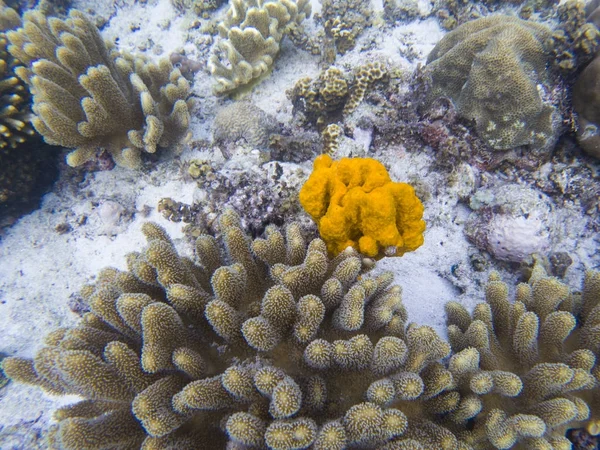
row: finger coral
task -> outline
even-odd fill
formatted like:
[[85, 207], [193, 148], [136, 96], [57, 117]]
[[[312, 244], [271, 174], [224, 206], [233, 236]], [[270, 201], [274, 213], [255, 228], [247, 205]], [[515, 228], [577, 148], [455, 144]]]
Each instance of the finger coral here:
[[534, 148], [549, 148], [557, 138], [557, 125], [560, 121], [558, 110], [548, 102], [544, 90], [554, 85], [546, 68], [549, 62], [551, 30], [546, 26], [521, 20], [514, 17], [498, 15], [473, 20], [462, 25], [445, 35], [428, 56], [426, 70], [431, 77], [432, 84], [428, 97], [428, 104], [438, 97], [447, 97], [451, 99], [461, 116], [474, 122], [478, 135], [494, 149], [504, 150], [530, 144]]
[[302, 21], [311, 15], [310, 1], [304, 0], [232, 0], [225, 19], [218, 27], [219, 33], [222, 39], [218, 44], [218, 51], [210, 57], [208, 66], [211, 73], [217, 82], [214, 89], [217, 94], [227, 93], [248, 85], [270, 71], [280, 49], [280, 43], [284, 36], [293, 33], [298, 33]]
[[[486, 288], [486, 303], [477, 304], [471, 316], [460, 304], [453, 302], [447, 303], [448, 333], [454, 354], [448, 364], [463, 406], [450, 412], [450, 419], [464, 430], [458, 434], [475, 449], [541, 448], [556, 449], [571, 449], [571, 443], [565, 438], [565, 430], [586, 424], [592, 430], [598, 422], [600, 411], [599, 378], [597, 356], [600, 349], [599, 317], [600, 311], [600, 273], [588, 272], [585, 278], [582, 294], [572, 293], [566, 285], [547, 275], [540, 264], [535, 264], [529, 283], [520, 283], [516, 289], [514, 302], [510, 302], [508, 285], [500, 281], [497, 274], [492, 274]], [[469, 431], [464, 427], [470, 421]]]
[[14, 69], [19, 77], [31, 86], [33, 97], [33, 125], [47, 143], [75, 149], [67, 156], [67, 163], [72, 166], [78, 166], [93, 158], [100, 150], [106, 150], [118, 165], [134, 168], [140, 165], [142, 152], [155, 153], [158, 147], [177, 146], [187, 138], [189, 124], [188, 83], [168, 60], [161, 60], [157, 65], [142, 58], [116, 52], [102, 38], [98, 30], [85, 14], [72, 9], [67, 20], [48, 18], [39, 11], [29, 11], [23, 15], [23, 27], [8, 33], [9, 52], [25, 66]]
[[[136, 448], [225, 448], [265, 448], [278, 449], [376, 447], [394, 439], [436, 444], [435, 436], [424, 437], [407, 423], [407, 416], [390, 403], [411, 401], [424, 391], [431, 397], [448, 386], [449, 379], [440, 374], [439, 362], [451, 349], [430, 327], [408, 326], [398, 287], [390, 286], [393, 276], [387, 272], [372, 278], [364, 275], [375, 263], [349, 250], [330, 260], [323, 240], [304, 241], [298, 225], [290, 223], [284, 233], [269, 225], [263, 238], [252, 241], [242, 231], [238, 215], [228, 209], [219, 220], [223, 249], [216, 238], [204, 234], [196, 240], [196, 260], [179, 256], [164, 229], [150, 222], [142, 227], [149, 244], [143, 251], [127, 255], [128, 270], [104, 269], [93, 284], [81, 290], [90, 310], [77, 327], [56, 330], [46, 338], [46, 346], [31, 360], [15, 357], [3, 359], [3, 369], [11, 379], [38, 385], [53, 394], [78, 394], [84, 400], [56, 411], [57, 426], [49, 439], [63, 449]], [[443, 428], [430, 424], [425, 426], [447, 436]]]
[[416, 196], [413, 188], [409, 184], [392, 182], [384, 166], [376, 160], [369, 158], [344, 158], [335, 162], [327, 155], [321, 155], [315, 159], [313, 171], [309, 178], [302, 188], [299, 195], [300, 203], [317, 224], [321, 237], [327, 244], [328, 251], [335, 256], [350, 246], [370, 257], [401, 256], [408, 251], [413, 251], [423, 244], [423, 233], [425, 229], [425, 223], [422, 219], [424, 206]]

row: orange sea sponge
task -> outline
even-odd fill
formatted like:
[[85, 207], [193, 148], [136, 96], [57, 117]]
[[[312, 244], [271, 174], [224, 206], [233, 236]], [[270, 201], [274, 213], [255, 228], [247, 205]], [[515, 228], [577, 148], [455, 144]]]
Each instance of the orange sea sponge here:
[[330, 254], [337, 255], [351, 245], [368, 257], [401, 256], [408, 251], [413, 251], [423, 244], [423, 234], [426, 224], [422, 219], [424, 207], [409, 184], [392, 182], [384, 166], [379, 162], [370, 158], [345, 158], [334, 162], [329, 155], [321, 155], [315, 159], [313, 172], [300, 191], [300, 203], [317, 224], [322, 238], [326, 243]]

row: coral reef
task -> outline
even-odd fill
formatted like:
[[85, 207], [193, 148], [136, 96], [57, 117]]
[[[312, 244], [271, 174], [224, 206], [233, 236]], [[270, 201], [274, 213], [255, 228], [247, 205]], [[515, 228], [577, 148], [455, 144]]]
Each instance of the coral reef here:
[[572, 73], [589, 62], [600, 46], [600, 33], [597, 27], [593, 22], [593, 10], [590, 11], [593, 2], [586, 6], [585, 2], [581, 0], [570, 0], [559, 5], [557, 13], [558, 13], [559, 26], [553, 32], [552, 39], [554, 59], [553, 64], [563, 73]]
[[72, 9], [67, 20], [48, 18], [38, 11], [29, 11], [23, 15], [23, 28], [7, 33], [10, 44], [8, 51], [26, 66], [15, 69], [20, 78], [30, 85], [33, 93], [33, 125], [47, 143], [75, 149], [67, 156], [67, 164], [78, 167], [92, 158], [103, 149], [109, 152], [118, 165], [134, 168], [140, 165], [142, 152], [155, 153], [158, 147], [176, 147], [187, 138], [189, 121], [189, 84], [167, 59], [156, 64], [114, 51], [102, 38], [98, 30], [85, 14]]
[[431, 87], [426, 104], [441, 96], [450, 98], [461, 116], [473, 121], [480, 137], [496, 150], [505, 150], [525, 145], [535, 148], [548, 149], [554, 144], [560, 131], [560, 113], [550, 101], [549, 90], [554, 83], [549, 72], [545, 68], [550, 56], [549, 39], [552, 33], [546, 26], [525, 21], [513, 17], [500, 15], [487, 17], [466, 23], [444, 36], [428, 56], [426, 70], [431, 79]]
[[11, 379], [39, 386], [55, 394], [75, 393], [85, 399], [54, 412], [58, 424], [49, 437], [50, 443], [65, 449], [136, 448], [197, 448], [197, 442], [215, 448], [267, 447], [274, 449], [329, 448], [377, 446], [395, 439], [394, 448], [418, 448], [455, 438], [440, 427], [427, 422], [408, 427], [406, 414], [386, 404], [396, 398], [398, 402], [409, 401], [449, 380], [441, 374], [438, 361], [451, 350], [429, 327], [405, 326], [406, 315], [398, 287], [390, 287], [392, 276], [385, 272], [375, 278], [360, 276], [374, 265], [351, 250], [329, 260], [324, 242], [317, 238], [306, 245], [298, 227], [289, 224], [284, 235], [274, 227], [266, 229], [266, 238], [249, 241], [240, 228], [239, 216], [229, 210], [219, 220], [225, 251], [223, 255], [215, 238], [205, 234], [196, 241], [196, 262], [178, 255], [164, 229], [149, 222], [142, 227], [149, 245], [141, 252], [127, 256], [129, 270], [103, 269], [94, 285], [85, 286], [81, 292], [90, 308], [77, 327], [56, 330], [46, 338], [46, 346], [31, 360], [15, 357], [4, 358], [1, 366]]
[[401, 1], [397, 0], [383, 0], [383, 11], [385, 20], [389, 22], [395, 22], [414, 18], [420, 15], [418, 0]]
[[[242, 139], [248, 144], [253, 147], [266, 150], [269, 144], [271, 135], [281, 131], [281, 127], [275, 118], [249, 102], [242, 101], [233, 103], [218, 111], [213, 124], [213, 137], [216, 143], [220, 145], [224, 145], [235, 142]], [[224, 151], [225, 155], [231, 152]]]
[[332, 66], [322, 72], [316, 80], [313, 80], [309, 77], [304, 77], [297, 81], [294, 88], [287, 92], [289, 98], [294, 106], [294, 114], [302, 113], [307, 121], [314, 122], [318, 124], [322, 123], [327, 115], [332, 115], [340, 111], [347, 100], [349, 93], [348, 82], [342, 71], [338, 68]]
[[541, 448], [572, 449], [571, 443], [565, 436], [566, 430], [587, 422], [589, 431], [595, 427], [600, 409], [598, 384], [600, 380], [597, 362], [600, 340], [598, 321], [600, 310], [600, 273], [591, 271], [586, 274], [581, 295], [570, 292], [569, 288], [554, 278], [548, 277], [542, 266], [536, 263], [528, 283], [521, 283], [516, 287], [514, 302], [509, 301], [508, 286], [493, 272], [486, 287], [486, 303], [477, 304], [471, 316], [463, 306], [455, 302], [447, 303], [448, 333], [454, 354], [447, 365], [465, 407], [451, 412], [451, 420], [463, 427], [470, 420], [470, 426], [459, 433], [463, 440], [475, 449]]
[[589, 154], [600, 159], [600, 133], [598, 129], [600, 125], [600, 116], [598, 107], [600, 104], [600, 94], [598, 88], [600, 85], [600, 59], [597, 55], [585, 68], [578, 76], [573, 87], [572, 99], [574, 109], [576, 113], [577, 132], [577, 139], [582, 148]]
[[138, 448], [197, 448], [199, 442], [210, 448], [333, 449], [352, 448], [477, 450], [519, 448], [572, 448], [565, 435], [567, 429], [584, 426], [596, 435], [600, 410], [599, 372], [596, 360], [600, 346], [600, 272], [587, 272], [580, 295], [547, 274], [537, 259], [527, 282], [517, 285], [514, 302], [509, 302], [508, 286], [493, 272], [485, 289], [486, 302], [477, 305], [471, 314], [457, 302], [447, 303], [449, 346], [429, 326], [406, 325], [407, 314], [390, 272], [368, 276], [375, 262], [349, 249], [330, 260], [324, 242], [318, 238], [306, 243], [297, 224], [289, 224], [283, 234], [274, 225], [266, 228], [265, 237], [251, 240], [242, 231], [239, 216], [229, 209], [219, 219], [220, 238], [202, 234], [195, 242], [195, 259], [179, 256], [164, 229], [150, 222], [142, 226], [149, 245], [127, 256], [128, 270], [103, 269], [94, 283], [80, 290], [88, 310], [76, 327], [59, 329], [46, 337], [46, 346], [32, 359], [6, 357], [1, 368], [10, 379], [38, 386], [53, 394], [78, 394], [83, 400], [55, 411], [56, 425], [48, 436], [48, 446], [67, 449]]
[[280, 50], [280, 43], [284, 36], [301, 34], [301, 22], [311, 14], [310, 2], [306, 0], [240, 0], [232, 0], [225, 20], [218, 25], [218, 30], [221, 37], [217, 52], [211, 56], [208, 65], [210, 71], [217, 83], [214, 87], [215, 94], [225, 94], [247, 86], [269, 72]]
[[271, 136], [269, 145], [272, 160], [286, 162], [293, 162], [298, 163], [311, 160], [323, 152], [322, 141], [317, 132], [303, 129], [299, 127], [293, 127], [285, 128], [281, 134], [275, 134]]
[[413, 188], [409, 184], [392, 182], [384, 166], [376, 160], [369, 158], [345, 158], [335, 162], [326, 154], [315, 159], [313, 172], [300, 191], [299, 198], [304, 209], [318, 225], [320, 234], [331, 254], [337, 255], [350, 246], [370, 257], [401, 256], [406, 252], [413, 251], [423, 244], [423, 233], [425, 229], [425, 223], [422, 219], [424, 206], [416, 196]]
[[254, 236], [261, 235], [268, 224], [282, 225], [286, 218], [295, 216], [302, 211], [297, 199], [298, 192], [306, 177], [305, 172], [293, 165], [273, 161], [259, 165], [254, 161], [240, 165], [237, 156], [223, 164], [208, 161], [192, 160], [188, 162], [185, 176], [194, 179], [198, 187], [192, 205], [183, 205], [177, 202], [169, 206], [168, 202], [161, 205], [171, 221], [180, 218], [189, 223], [213, 223], [218, 215], [226, 208], [233, 208], [238, 211], [245, 228]]
[[352, 113], [363, 100], [367, 89], [376, 81], [380, 80], [387, 75], [387, 69], [383, 63], [377, 61], [364, 64], [357, 69], [354, 77], [353, 88], [351, 95], [344, 107], [343, 112], [344, 115], [348, 115]]
[[334, 50], [333, 52], [324, 51], [325, 55], [332, 53], [332, 57], [328, 62], [333, 63], [335, 59], [335, 53], [343, 54], [355, 47], [357, 38], [364, 29], [372, 25], [373, 10], [371, 3], [359, 0], [323, 0], [321, 14], [324, 25], [326, 35], [328, 39], [325, 43], [325, 46], [332, 45]]
[[[7, 31], [21, 26], [21, 20], [17, 12], [0, 1], [0, 93], [2, 101], [2, 110], [0, 116], [0, 217], [4, 218], [18, 212], [36, 197], [35, 193], [55, 176], [55, 169], [52, 164], [56, 157], [56, 152], [51, 152], [40, 143], [30, 122], [32, 116], [31, 107], [31, 96], [27, 85], [15, 75], [15, 69], [21, 65], [7, 50], [8, 43], [6, 35]], [[5, 225], [0, 221], [0, 227]]]
[[339, 147], [339, 140], [343, 133], [342, 129], [339, 125], [335, 124], [331, 124], [324, 128], [322, 133], [323, 143], [323, 153], [324, 153], [332, 157], [334, 156]]
[[317, 79], [313, 80], [308, 77], [304, 77], [297, 81], [293, 89], [287, 93], [294, 106], [294, 115], [303, 115], [303, 120], [313, 123], [320, 127], [348, 115], [352, 114], [363, 100], [367, 90], [375, 82], [384, 78], [388, 73], [388, 69], [385, 64], [380, 61], [373, 61], [357, 67], [353, 76], [348, 76], [339, 68], [332, 66], [322, 72]]

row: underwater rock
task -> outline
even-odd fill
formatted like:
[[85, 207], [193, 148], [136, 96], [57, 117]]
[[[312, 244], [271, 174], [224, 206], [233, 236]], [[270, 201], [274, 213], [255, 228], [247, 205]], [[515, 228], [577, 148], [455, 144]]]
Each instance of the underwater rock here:
[[533, 189], [515, 184], [509, 184], [492, 188], [479, 190], [471, 197], [470, 206], [474, 211], [470, 216], [466, 225], [465, 231], [470, 240], [480, 249], [488, 251], [497, 259], [506, 261], [519, 262], [533, 253], [543, 253], [548, 250], [551, 244], [551, 238], [553, 223], [551, 198]]

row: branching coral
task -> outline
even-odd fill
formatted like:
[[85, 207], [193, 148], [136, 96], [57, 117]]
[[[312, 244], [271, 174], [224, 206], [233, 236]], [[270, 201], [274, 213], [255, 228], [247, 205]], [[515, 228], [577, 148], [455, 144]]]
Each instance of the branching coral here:
[[447, 97], [452, 100], [461, 116], [474, 121], [478, 135], [494, 149], [503, 150], [525, 145], [537, 148], [548, 148], [556, 141], [560, 113], [546, 98], [545, 90], [554, 85], [546, 68], [550, 56], [549, 39], [552, 33], [546, 26], [525, 21], [509, 16], [491, 16], [467, 22], [444, 36], [428, 56], [426, 71], [431, 76], [432, 87], [428, 97], [428, 103], [439, 97]]
[[311, 11], [310, 4], [307, 0], [242, 0], [232, 0], [225, 19], [218, 27], [222, 39], [218, 44], [218, 51], [211, 56], [208, 67], [216, 81], [215, 92], [219, 94], [227, 93], [249, 84], [269, 72], [279, 52], [281, 39], [293, 31], [297, 34], [302, 21], [309, 16]]
[[26, 66], [16, 69], [16, 74], [31, 86], [33, 97], [34, 126], [47, 143], [76, 149], [67, 156], [68, 165], [78, 166], [89, 160], [101, 149], [108, 151], [117, 164], [127, 167], [139, 167], [141, 151], [153, 153], [160, 147], [177, 146], [187, 137], [189, 121], [189, 84], [168, 60], [162, 60], [156, 65], [141, 58], [118, 54], [109, 47], [91, 21], [81, 12], [73, 10], [67, 20], [45, 17], [40, 11], [30, 11], [23, 15], [23, 28], [8, 33], [9, 52]]
[[348, 446], [377, 446], [393, 439], [435, 442], [435, 434], [420, 436], [439, 427], [432, 424], [407, 429], [407, 416], [388, 403], [410, 401], [425, 391], [430, 397], [449, 378], [440, 377], [439, 359], [446, 356], [451, 348], [428, 327], [405, 326], [406, 315], [398, 287], [389, 287], [393, 277], [387, 272], [373, 278], [360, 275], [373, 266], [373, 260], [362, 259], [351, 250], [329, 260], [324, 242], [317, 238], [306, 245], [298, 226], [289, 224], [284, 235], [273, 226], [267, 228], [265, 239], [248, 240], [240, 227], [238, 216], [230, 210], [219, 219], [225, 254], [213, 236], [201, 235], [196, 242], [196, 261], [178, 256], [165, 230], [150, 222], [142, 227], [149, 244], [144, 251], [127, 256], [129, 270], [103, 269], [95, 284], [81, 290], [90, 308], [78, 327], [58, 330], [47, 337], [47, 346], [32, 360], [12, 357], [3, 360], [3, 369], [10, 378], [40, 386], [52, 393], [76, 393], [85, 399], [55, 412], [58, 426], [50, 438], [64, 449], [135, 448], [199, 448], [223, 448], [268, 447], [272, 449], [341, 448]]
[[508, 301], [508, 287], [493, 273], [486, 288], [486, 303], [478, 304], [471, 315], [455, 301], [447, 305], [450, 345], [439, 338], [431, 327], [405, 324], [407, 317], [398, 286], [390, 286], [393, 275], [364, 276], [375, 263], [350, 249], [329, 260], [324, 241], [315, 238], [307, 246], [296, 223], [288, 226], [284, 234], [269, 225], [264, 237], [250, 241], [242, 231], [238, 216], [228, 209], [219, 220], [223, 249], [213, 236], [201, 235], [195, 243], [196, 260], [179, 256], [165, 230], [153, 223], [143, 225], [148, 247], [127, 257], [128, 271], [104, 268], [93, 285], [85, 286], [81, 292], [89, 307], [78, 327], [55, 330], [33, 360], [10, 356], [2, 361], [3, 371], [13, 380], [37, 385], [54, 394], [77, 394], [85, 399], [54, 412], [58, 423], [49, 436], [49, 445], [67, 449], [133, 448], [153, 449], [224, 448], [316, 449], [373, 448], [388, 449], [570, 449], [564, 429], [585, 424], [590, 432], [597, 433], [600, 413], [598, 354], [600, 347], [600, 273], [588, 272], [581, 295], [575, 294], [535, 265], [528, 284], [517, 285], [514, 303]]
[[[464, 430], [458, 434], [475, 449], [497, 448], [550, 449], [571, 449], [571, 443], [564, 437], [566, 429], [586, 422], [592, 431], [598, 422], [600, 403], [597, 357], [600, 346], [600, 273], [588, 272], [585, 278], [582, 295], [571, 293], [568, 287], [554, 278], [548, 277], [540, 264], [535, 265], [528, 284], [519, 284], [516, 289], [514, 302], [509, 301], [508, 286], [500, 281], [497, 274], [492, 274], [486, 289], [486, 303], [477, 304], [471, 316], [460, 304], [453, 302], [447, 303], [448, 333], [454, 353], [448, 366], [465, 407], [452, 412], [449, 418]], [[472, 429], [468, 431], [463, 427], [471, 420]]]
[[345, 158], [335, 162], [326, 154], [315, 159], [313, 172], [302, 188], [299, 196], [302, 206], [318, 225], [319, 231], [330, 253], [337, 255], [350, 245], [369, 257], [402, 256], [405, 252], [414, 250], [423, 244], [423, 234], [426, 224], [422, 219], [424, 207], [409, 184], [392, 182], [384, 166], [376, 160], [368, 158]]

